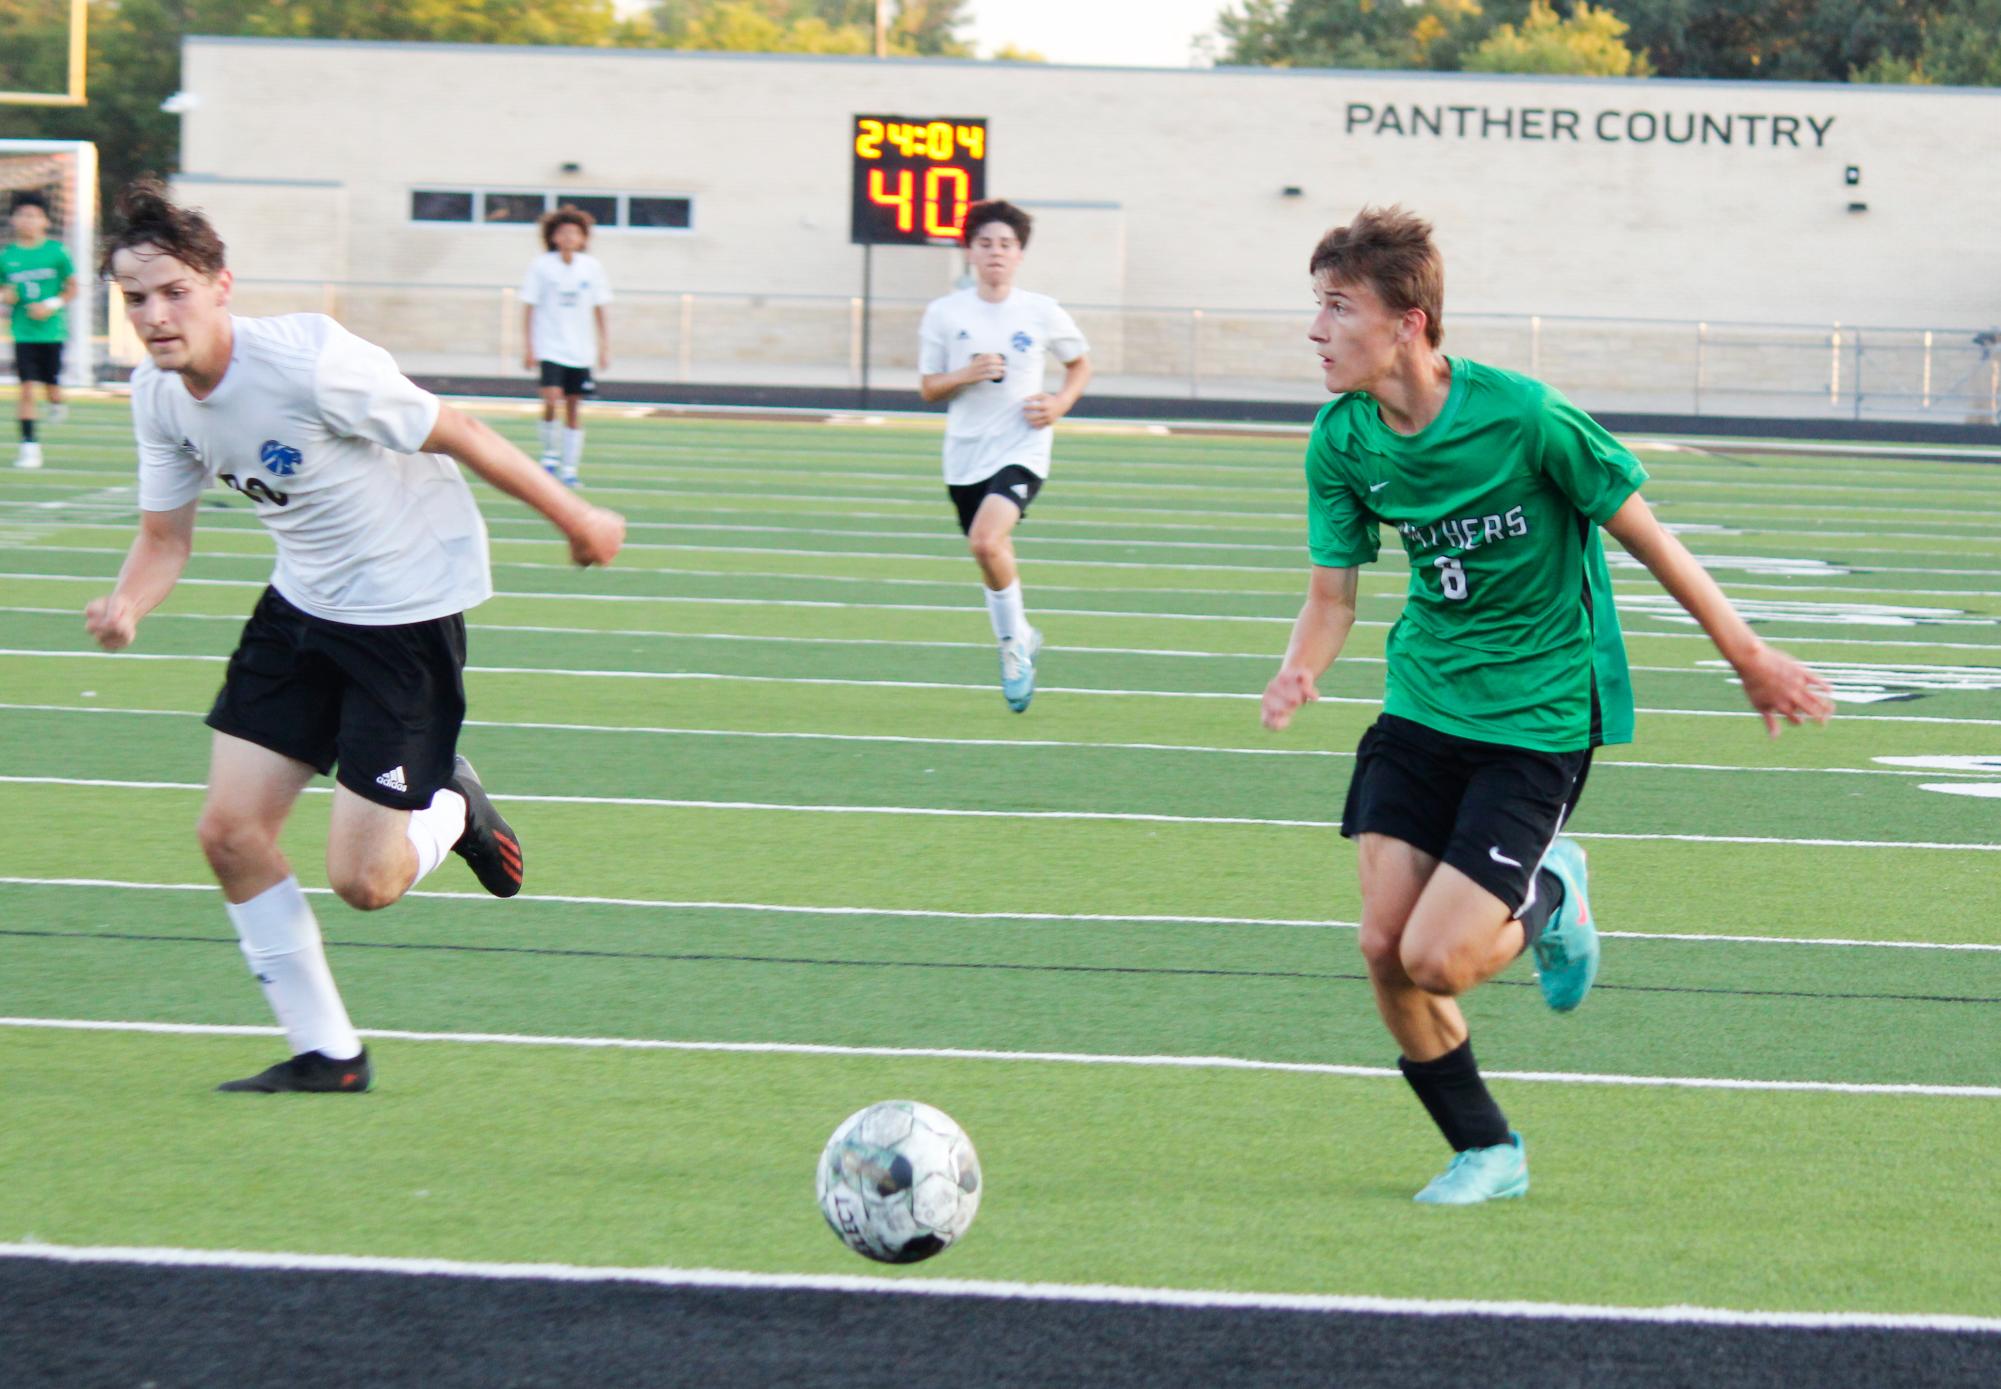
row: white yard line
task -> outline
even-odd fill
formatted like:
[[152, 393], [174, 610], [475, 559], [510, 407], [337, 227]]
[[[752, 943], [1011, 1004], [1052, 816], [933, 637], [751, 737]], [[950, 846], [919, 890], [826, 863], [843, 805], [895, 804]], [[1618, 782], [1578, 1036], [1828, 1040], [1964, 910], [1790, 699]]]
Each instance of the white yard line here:
[[[598, 669], [467, 665], [467, 674], [544, 676], [581, 679], [607, 679], [682, 682], [705, 681], [833, 687], [878, 688], [992, 692], [990, 683], [884, 680], [825, 677], [774, 676], [719, 672], [602, 670]], [[224, 655], [50, 650], [0, 647], [0, 657], [148, 662], [227, 663]], [[1247, 701], [1260, 700], [1260, 693], [1244, 691], [1177, 691], [1148, 689], [1042, 686], [1041, 693], [1078, 696]], [[1873, 722], [1968, 727], [2001, 726], [2001, 719], [1854, 713], [1842, 713], [1844, 724]], [[1636, 713], [1652, 716], [1747, 720], [1759, 717], [1751, 710], [1706, 710], [1641, 706]], [[1381, 698], [1321, 695], [1318, 703], [1379, 707]]]
[[[618, 735], [847, 742], [994, 749], [1040, 748], [1158, 752], [1181, 754], [1353, 760], [1353, 751], [1310, 748], [1278, 748], [1139, 742], [856, 734], [812, 730], [784, 731], [534, 721], [466, 719], [464, 727]], [[1929, 767], [1824, 767], [1663, 762], [1605, 756], [1602, 752], [1593, 762], [1594, 773], [1617, 769], [1885, 777], [1926, 780], [1942, 776], [1984, 779], [1994, 774], [1987, 770]], [[148, 709], [119, 706], [0, 702], [0, 710], [200, 719], [206, 716], [203, 710]]]
[[[953, 1060], [1189, 1070], [1223, 1070], [1403, 1080], [1398, 1068], [1216, 1056], [1080, 1053], [957, 1048], [872, 1047], [809, 1043], [743, 1042], [363, 1029], [360, 1035], [376, 1039], [468, 1045], [535, 1046], [608, 1050]], [[1608, 1073], [1490, 1070], [1488, 1077], [1529, 1083], [1670, 1089], [2001, 1099], [2001, 1086], [1985, 1086], [1661, 1076]], [[33, 1017], [0, 1017], [0, 1028], [8, 1028], [195, 1036], [284, 1036], [281, 1027]]]
[[[962, 566], [968, 563], [961, 553], [814, 549], [797, 547], [633, 542], [626, 549], [687, 554], [765, 555], [806, 559], [923, 562]], [[1921, 589], [1855, 584], [1758, 583], [1751, 578], [1730, 577], [1729, 590], [1968, 599], [2001, 599], [2001, 591], [1977, 589]], [[1241, 565], [1171, 561], [1124, 561], [1041, 557], [1036, 560], [1038, 567], [1191, 572], [1253, 573], [1303, 577], [1308, 569], [1304, 562], [1287, 565]], [[37, 554], [125, 556], [123, 547], [35, 546]], [[493, 559], [492, 569], [570, 571], [571, 563]], [[209, 550], [201, 558], [270, 561], [272, 552], [260, 550], [236, 552]], [[1613, 591], [1659, 594], [1658, 586], [1645, 579], [1622, 579], [1614, 576]], [[1402, 601], [1406, 596], [1399, 583], [1361, 596], [1372, 601]], [[664, 572], [647, 566], [625, 565], [622, 572], [639, 573]], [[1404, 571], [1380, 572], [1370, 578], [1402, 580]], [[811, 581], [818, 576], [802, 574], [790, 577]], [[1250, 591], [1250, 596], [1273, 596], [1268, 591]], [[720, 578], [730, 577], [729, 571], [710, 571]]]
[[[929, 818], [958, 818], [1324, 829], [1338, 829], [1338, 821], [1250, 817], [1191, 816], [1135, 812], [1026, 810], [880, 805], [840, 805], [669, 798], [498, 793], [493, 799], [509, 803], [593, 805], [645, 808], [787, 813], [817, 815], [878, 815]], [[2001, 852], [2001, 843], [1865, 840], [1829, 838], [1575, 831], [1572, 836], [1582, 840], [1779, 846], [1784, 847], [1984, 852]], [[206, 791], [201, 783], [36, 776], [0, 775], [0, 784], [79, 787], [128, 790]], [[304, 795], [331, 795], [332, 787], [309, 786]]]
[[[940, 613], [961, 616], [984, 615], [984, 608], [972, 603], [888, 603], [839, 600], [651, 594], [572, 593], [500, 590], [494, 599], [592, 604], [653, 604]], [[1935, 640], [1930, 633], [1940, 626], [2001, 626], [2001, 617], [1977, 617], [1964, 620], [1928, 620], [1924, 633], [1898, 639], [1843, 638], [1810, 634], [1785, 638], [1790, 647], [1804, 644], [2001, 652], [2001, 643], [1958, 643]], [[1297, 615], [1226, 614], [1120, 609], [1045, 607], [1038, 611], [1054, 617], [1292, 626]], [[1094, 595], [1153, 594], [1249, 598], [1281, 596], [1257, 591], [1188, 589], [1083, 587], [1037, 584], [1036, 593], [1088, 593]], [[813, 585], [844, 584], [908, 587], [941, 587], [963, 592], [966, 585], [956, 580], [810, 576]], [[796, 580], [809, 576], [773, 571], [721, 571], [671, 569], [648, 570], [649, 574], [671, 577]], [[102, 576], [0, 571], [0, 579], [79, 584], [100, 588], [109, 581]], [[1709, 642], [1699, 631], [1627, 630], [1627, 641], [1649, 640]], [[263, 590], [267, 580], [182, 577], [178, 585]], [[1621, 609], [1631, 619], [1657, 621], [1671, 620], [1650, 607]], [[1357, 619], [1357, 628], [1387, 629], [1395, 624], [1386, 620]]]
[[[974, 912], [955, 910], [839, 905], [810, 905], [691, 899], [668, 899], [527, 893], [511, 900], [518, 903], [602, 906], [659, 910], [700, 910], [839, 918], [872, 917], [970, 921], [1134, 925], [1186, 925], [1334, 930], [1358, 930], [1358, 922], [1332, 919], [1112, 913]], [[1719, 943], [1811, 947], [1926, 950], [1959, 953], [2001, 953], [2001, 944], [1671, 932], [1601, 930], [1602, 937], [1639, 941], [1709, 944]], [[109, 879], [0, 876], [0, 885], [210, 894], [217, 890], [213, 883], [160, 883]], [[419, 890], [405, 894], [412, 898], [489, 903], [493, 899], [486, 893]], [[331, 888], [305, 887], [307, 894], [331, 896]]]

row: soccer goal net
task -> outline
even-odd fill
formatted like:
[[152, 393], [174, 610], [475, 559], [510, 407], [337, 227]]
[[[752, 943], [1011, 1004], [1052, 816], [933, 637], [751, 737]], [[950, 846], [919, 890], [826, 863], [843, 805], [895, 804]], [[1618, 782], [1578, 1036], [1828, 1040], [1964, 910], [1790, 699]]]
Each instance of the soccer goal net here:
[[[64, 383], [83, 387], [94, 383], [95, 339], [102, 331], [95, 260], [97, 164], [95, 146], [86, 142], [0, 140], [0, 217], [10, 214], [20, 193], [38, 193], [45, 199], [49, 217], [48, 237], [63, 244], [75, 269], [77, 294], [67, 308], [68, 339], [64, 357]], [[0, 359], [0, 373], [12, 379], [13, 354], [11, 336]], [[10, 333], [11, 313], [0, 311], [0, 333]], [[0, 225], [0, 241], [12, 241], [14, 233], [11, 225]]]

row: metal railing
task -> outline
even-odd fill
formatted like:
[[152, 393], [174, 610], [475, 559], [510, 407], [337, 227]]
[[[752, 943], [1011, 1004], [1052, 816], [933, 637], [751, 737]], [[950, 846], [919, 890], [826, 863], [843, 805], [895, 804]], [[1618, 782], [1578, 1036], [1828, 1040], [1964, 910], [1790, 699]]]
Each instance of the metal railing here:
[[[1701, 415], [2001, 423], [2001, 334], [1969, 328], [1729, 322], [1447, 312], [1447, 350], [1547, 380], [1588, 410]], [[762, 295], [692, 291], [622, 291], [612, 310], [613, 382], [855, 387], [863, 381], [863, 301], [853, 296]], [[1092, 346], [1095, 393], [1195, 400], [1226, 399], [1310, 403], [1325, 399], [1300, 312], [1266, 310], [1070, 305]], [[516, 291], [495, 285], [239, 280], [233, 302], [241, 313], [325, 312], [390, 350], [412, 375], [525, 376]], [[913, 388], [922, 299], [875, 300], [866, 377], [880, 389]], [[107, 354], [116, 364], [137, 361], [139, 345], [116, 314], [110, 316]]]

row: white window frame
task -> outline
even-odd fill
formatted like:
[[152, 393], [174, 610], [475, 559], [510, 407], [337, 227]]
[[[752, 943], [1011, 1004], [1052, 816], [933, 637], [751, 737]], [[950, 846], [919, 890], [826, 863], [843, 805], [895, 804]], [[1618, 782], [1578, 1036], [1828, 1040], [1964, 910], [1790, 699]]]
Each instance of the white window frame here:
[[[616, 199], [619, 219], [616, 225], [599, 225], [596, 231], [607, 235], [670, 236], [693, 236], [697, 230], [697, 198], [689, 193], [658, 190], [569, 189], [430, 182], [412, 185], [406, 190], [404, 223], [417, 228], [462, 230], [471, 229], [514, 232], [536, 225], [531, 222], [491, 222], [483, 219], [488, 194], [542, 196], [545, 211], [559, 205], [565, 195]], [[689, 211], [688, 227], [633, 226], [630, 222], [630, 202], [634, 198], [686, 201]], [[473, 198], [472, 217], [465, 221], [416, 218], [413, 214], [414, 197], [420, 193], [465, 194]]]

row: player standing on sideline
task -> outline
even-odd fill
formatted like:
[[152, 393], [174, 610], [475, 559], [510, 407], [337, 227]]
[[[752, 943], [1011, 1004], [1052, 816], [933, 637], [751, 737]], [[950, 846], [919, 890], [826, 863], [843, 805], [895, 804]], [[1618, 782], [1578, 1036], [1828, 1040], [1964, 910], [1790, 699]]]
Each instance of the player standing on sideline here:
[[208, 790], [197, 831], [247, 959], [296, 1054], [258, 1075], [220, 1086], [229, 1091], [364, 1091], [372, 1069], [331, 977], [314, 915], [277, 842], [282, 825], [308, 781], [338, 765], [326, 857], [333, 891], [361, 911], [388, 907], [455, 851], [494, 896], [513, 896], [523, 880], [520, 846], [455, 745], [464, 714], [465, 610], [491, 596], [486, 530], [459, 463], [551, 519], [579, 565], [608, 564], [623, 543], [623, 518], [583, 503], [492, 430], [411, 384], [386, 353], [324, 316], [233, 317], [223, 245], [204, 216], [171, 203], [158, 181], [141, 179], [118, 199], [124, 226], [105, 249], [102, 271], [117, 282], [127, 315], [150, 355], [132, 375], [141, 525], [111, 594], [88, 604], [86, 630], [110, 652], [131, 644], [138, 622], [170, 594], [190, 557], [200, 497], [214, 479], [249, 497], [278, 545], [275, 572], [244, 630], [207, 723], [215, 730]]
[[1401, 1049], [1401, 1071], [1457, 1156], [1415, 1199], [1423, 1203], [1470, 1204], [1527, 1192], [1526, 1151], [1481, 1080], [1457, 998], [1532, 948], [1545, 1001], [1559, 1012], [1576, 1008], [1595, 978], [1599, 948], [1586, 897], [1585, 852], [1560, 831], [1580, 795], [1595, 746], [1632, 740], [1635, 709], [1598, 526], [1640, 560], [1715, 642], [1769, 729], [1830, 716], [1825, 681], [1792, 658], [1765, 645], [1736, 614], [1719, 588], [1637, 495], [1646, 473], [1629, 452], [1554, 389], [1527, 377], [1441, 353], [1443, 269], [1427, 223], [1396, 208], [1367, 210], [1322, 238], [1309, 261], [1318, 308], [1310, 334], [1334, 400], [1319, 413], [1307, 450], [1311, 583], [1281, 667], [1262, 697], [1264, 726], [1282, 731], [1340, 652], [1355, 617], [1358, 566], [1377, 557], [1380, 524], [1399, 529], [1411, 571], [1405, 610], [1388, 638], [1384, 714], [1361, 738], [1340, 831], [1357, 842], [1363, 913], [1359, 938], [1381, 1016]]
[[0, 301], [12, 306], [11, 329], [15, 347], [15, 368], [19, 386], [18, 417], [21, 442], [14, 466], [31, 470], [43, 466], [34, 393], [35, 384], [40, 383], [50, 405], [48, 423], [59, 424], [66, 413], [60, 383], [68, 328], [65, 306], [77, 291], [73, 263], [61, 242], [48, 238], [49, 220], [46, 198], [37, 192], [16, 193], [11, 210], [12, 242], [0, 250]]
[[[591, 363], [601, 373], [609, 367], [609, 327], [604, 307], [613, 297], [602, 264], [584, 251], [595, 222], [589, 214], [568, 205], [543, 215], [538, 226], [546, 249], [530, 263], [520, 291], [524, 315], [524, 366], [539, 370], [543, 407], [541, 466], [570, 486], [578, 485], [584, 433], [578, 412], [582, 399], [596, 392]], [[556, 416], [559, 404], [564, 412], [560, 424]]]
[[[1091, 378], [1087, 341], [1070, 316], [1053, 297], [1014, 288], [1031, 229], [1030, 215], [1005, 201], [973, 203], [964, 221], [967, 256], [976, 284], [929, 303], [920, 327], [920, 392], [926, 403], [948, 400], [943, 473], [971, 552], [983, 574], [986, 605], [999, 647], [1004, 698], [1015, 713], [1025, 711], [1032, 699], [1041, 635], [1027, 620], [1010, 536], [1050, 472], [1054, 423], [1071, 410]], [[1055, 396], [1045, 393], [1046, 360], [1051, 354], [1065, 366], [1064, 382]]]

